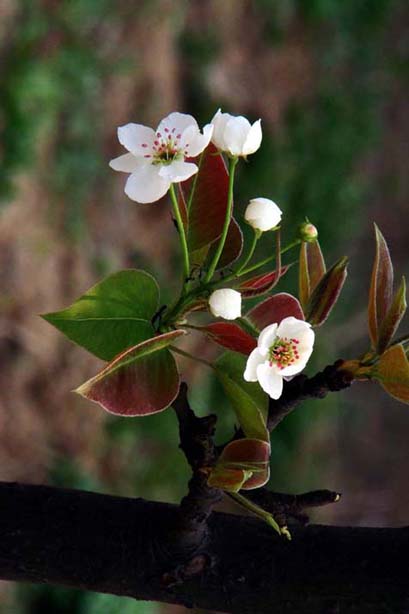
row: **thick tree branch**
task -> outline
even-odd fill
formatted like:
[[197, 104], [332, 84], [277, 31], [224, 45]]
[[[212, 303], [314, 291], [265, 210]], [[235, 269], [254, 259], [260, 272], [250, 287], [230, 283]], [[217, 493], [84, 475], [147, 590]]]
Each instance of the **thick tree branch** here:
[[405, 613], [409, 601], [408, 567], [409, 529], [376, 529], [313, 526], [293, 531], [293, 542], [281, 539], [265, 524], [254, 518], [215, 513], [209, 518], [209, 535], [207, 551], [213, 562], [202, 574], [171, 588], [163, 582], [163, 572], [174, 564], [172, 529], [179, 511], [177, 507], [164, 504], [47, 487], [2, 483], [0, 489], [0, 579], [62, 585], [90, 590], [240, 614], [268, 613], [327, 614], [334, 612], [353, 614]]
[[295, 377], [290, 381], [285, 383], [283, 393], [278, 400], [270, 399], [267, 427], [271, 431], [293, 410], [297, 407], [299, 403], [305, 400], [313, 398], [324, 398], [328, 393], [342, 390], [349, 387], [353, 380], [353, 374], [343, 368], [344, 360], [338, 360], [332, 365], [327, 366], [324, 370], [309, 378], [302, 374]]

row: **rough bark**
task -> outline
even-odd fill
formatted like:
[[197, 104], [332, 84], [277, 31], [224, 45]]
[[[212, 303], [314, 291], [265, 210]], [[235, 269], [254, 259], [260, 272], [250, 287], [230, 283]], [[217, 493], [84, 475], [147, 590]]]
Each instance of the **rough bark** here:
[[[316, 526], [293, 530], [293, 542], [277, 537], [274, 531], [257, 519], [214, 512], [209, 519], [209, 537], [204, 555], [208, 559], [203, 571], [195, 576], [197, 560], [183, 561], [174, 530], [180, 508], [166, 504], [40, 486], [1, 483], [0, 488], [0, 579], [65, 585], [90, 590], [239, 614], [290, 613], [403, 613], [409, 611], [408, 556], [409, 528], [389, 529]], [[184, 572], [171, 586], [166, 573], [180, 565]]]

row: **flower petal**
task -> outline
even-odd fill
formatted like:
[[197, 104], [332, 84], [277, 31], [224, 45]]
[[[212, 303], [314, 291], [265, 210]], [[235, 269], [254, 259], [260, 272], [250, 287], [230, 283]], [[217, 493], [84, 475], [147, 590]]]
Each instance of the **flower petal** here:
[[217, 148], [221, 150], [225, 150], [224, 131], [227, 121], [233, 117], [230, 114], [224, 113], [219, 109], [214, 116], [211, 121], [211, 123], [213, 126], [212, 142]]
[[183, 133], [181, 139], [181, 146], [185, 153], [186, 157], [194, 157], [200, 154], [208, 145], [212, 136], [213, 130], [213, 126], [209, 124], [203, 128], [203, 134], [201, 134], [199, 130], [193, 126], [189, 126]]
[[262, 356], [256, 347], [250, 354], [247, 360], [245, 371], [243, 375], [244, 380], [249, 382], [253, 382], [257, 381], [257, 367], [265, 361], [265, 357]]
[[273, 323], [268, 326], [262, 330], [258, 339], [258, 347], [259, 351], [263, 356], [267, 355], [269, 349], [274, 342], [277, 336], [277, 323]]
[[143, 156], [152, 152], [154, 141], [156, 137], [153, 129], [139, 124], [129, 123], [118, 128], [118, 140], [125, 148], [136, 156]]
[[128, 153], [111, 160], [108, 165], [114, 170], [123, 172], [132, 173], [139, 166], [140, 162], [132, 153]]
[[265, 362], [257, 367], [257, 377], [260, 385], [265, 392], [273, 399], [277, 399], [281, 396], [283, 388], [283, 380], [282, 376], [278, 373], [274, 367], [270, 367], [268, 363]]
[[159, 176], [165, 179], [171, 183], [176, 183], [184, 181], [188, 179], [198, 171], [198, 168], [196, 164], [186, 162], [179, 160], [167, 165], [158, 165], [159, 171]]
[[156, 133], [159, 133], [161, 136], [166, 138], [166, 135], [170, 133], [176, 136], [183, 133], [188, 127], [193, 126], [199, 131], [199, 128], [196, 119], [190, 115], [177, 112], [173, 112], [163, 119], [158, 126]]
[[261, 144], [262, 139], [261, 120], [257, 120], [251, 127], [243, 146], [243, 155], [248, 155], [253, 153], [258, 150]]
[[159, 175], [159, 167], [151, 164], [141, 164], [129, 177], [125, 186], [125, 192], [131, 200], [141, 203], [149, 203], [157, 201], [165, 195], [170, 186], [171, 181]]
[[224, 129], [223, 138], [226, 148], [232, 155], [237, 156], [244, 155], [244, 145], [247, 139], [251, 126], [248, 120], [242, 116], [235, 117], [231, 117], [227, 122]]

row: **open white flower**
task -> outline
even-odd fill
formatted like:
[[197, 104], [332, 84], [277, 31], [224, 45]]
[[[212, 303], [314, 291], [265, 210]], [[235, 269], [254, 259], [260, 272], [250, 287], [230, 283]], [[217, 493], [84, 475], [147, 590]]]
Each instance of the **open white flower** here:
[[218, 289], [212, 293], [209, 299], [209, 307], [212, 314], [216, 317], [221, 317], [228, 320], [233, 320], [241, 316], [241, 300], [242, 300], [240, 292], [232, 289]]
[[220, 108], [213, 118], [211, 123], [213, 124], [214, 128], [212, 139], [213, 144], [220, 150], [228, 153], [232, 156], [246, 156], [253, 153], [259, 149], [262, 140], [261, 119], [252, 124], [243, 116], [233, 116], [227, 113], [222, 113]]
[[275, 227], [280, 223], [282, 215], [282, 211], [272, 200], [261, 197], [250, 199], [249, 205], [247, 207], [244, 215], [246, 222], [256, 230], [263, 232], [270, 230]]
[[263, 390], [273, 399], [277, 399], [281, 396], [283, 388], [283, 379], [289, 379], [304, 369], [312, 353], [315, 336], [310, 324], [302, 320], [297, 319], [291, 316], [283, 319], [279, 325], [275, 323], [268, 326], [260, 333], [257, 347], [251, 353], [248, 358], [244, 375], [244, 380], [252, 382], [258, 381]]
[[210, 123], [204, 127], [202, 135], [195, 119], [190, 115], [174, 112], [162, 120], [155, 131], [151, 128], [138, 124], [130, 123], [118, 128], [118, 138], [120, 142], [129, 152], [110, 161], [111, 168], [118, 171], [130, 173], [125, 186], [125, 192], [131, 200], [141, 203], [149, 203], [157, 201], [167, 193], [171, 183], [177, 183], [187, 180], [198, 171], [197, 164], [186, 162], [184, 158], [193, 158], [200, 154], [209, 144], [213, 131], [213, 127]]

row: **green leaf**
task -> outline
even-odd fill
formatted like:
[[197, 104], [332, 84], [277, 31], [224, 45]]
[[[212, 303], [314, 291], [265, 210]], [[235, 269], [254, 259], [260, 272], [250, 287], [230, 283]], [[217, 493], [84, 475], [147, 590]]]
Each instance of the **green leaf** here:
[[325, 274], [312, 293], [310, 297], [306, 311], [306, 320], [314, 326], [318, 327], [325, 322], [338, 299], [347, 276], [347, 271], [348, 259], [344, 257], [335, 263]]
[[247, 360], [245, 356], [231, 352], [226, 352], [215, 362], [216, 373], [235, 412], [238, 420], [243, 430], [247, 437], [258, 439], [265, 441], [269, 441], [269, 435], [266, 426], [266, 422], [268, 410], [268, 398], [257, 383], [250, 383], [245, 381], [243, 377]]
[[368, 321], [370, 338], [375, 349], [378, 342], [380, 329], [392, 302], [393, 282], [393, 268], [388, 247], [386, 242], [382, 234], [375, 223], [376, 250], [372, 273], [368, 305]]
[[396, 332], [407, 308], [406, 297], [406, 284], [405, 279], [403, 276], [401, 284], [398, 289], [388, 312], [381, 326], [379, 334], [379, 340], [377, 346], [377, 353], [382, 354], [389, 344]]
[[151, 338], [127, 350], [121, 354], [94, 377], [83, 384], [74, 391], [86, 398], [98, 403], [108, 412], [124, 416], [139, 416], [157, 413], [167, 408], [175, 398], [178, 392], [180, 380], [175, 361], [170, 351], [165, 348], [186, 332], [180, 329]]
[[409, 403], [409, 363], [404, 349], [402, 345], [394, 345], [384, 352], [375, 366], [372, 376], [380, 381], [383, 388], [393, 397], [405, 403]]
[[95, 285], [69, 307], [61, 311], [44, 314], [43, 318], [65, 334], [68, 338], [103, 360], [110, 360], [124, 350], [150, 338], [154, 332], [150, 320], [158, 309], [159, 293], [158, 285], [153, 277], [144, 271], [130, 269], [114, 273]]

